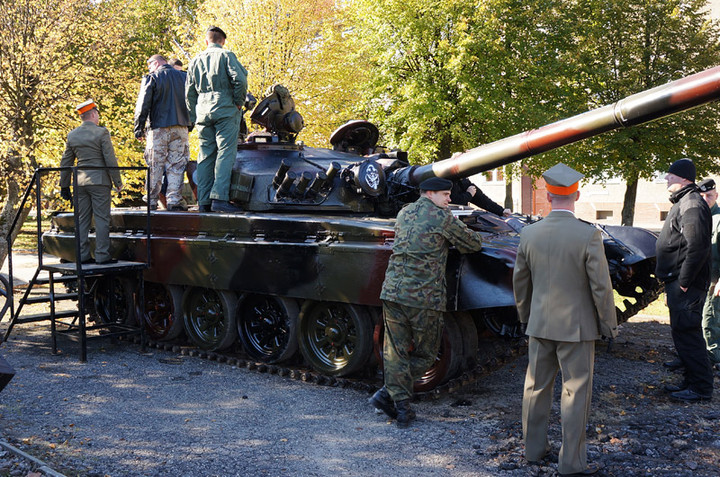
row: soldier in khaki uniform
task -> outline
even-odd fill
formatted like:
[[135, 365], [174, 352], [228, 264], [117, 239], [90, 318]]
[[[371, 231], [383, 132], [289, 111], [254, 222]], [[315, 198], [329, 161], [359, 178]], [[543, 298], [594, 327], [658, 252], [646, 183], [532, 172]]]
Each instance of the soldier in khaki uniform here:
[[[77, 199], [76, 203], [79, 222], [79, 235], [82, 263], [92, 262], [89, 246], [88, 233], [94, 217], [96, 237], [95, 261], [100, 264], [113, 262], [110, 253], [109, 229], [110, 213], [111, 185], [115, 185], [117, 191], [121, 191], [122, 183], [119, 170], [83, 169], [78, 171], [78, 186], [75, 192]], [[60, 167], [72, 167], [77, 159], [77, 166], [119, 167], [109, 133], [106, 128], [99, 126], [99, 113], [95, 103], [90, 99], [78, 106], [77, 110], [83, 122], [68, 134], [66, 147], [61, 160]], [[70, 189], [72, 174], [70, 170], [62, 170], [60, 178], [61, 196], [68, 200], [73, 200]]]
[[454, 244], [461, 253], [468, 253], [480, 250], [482, 246], [481, 235], [471, 230], [449, 210], [451, 181], [439, 178], [430, 178], [420, 184], [421, 196], [417, 201], [404, 207], [398, 215], [395, 227], [395, 239], [380, 297], [383, 301], [383, 310], [385, 330], [383, 352], [385, 385], [370, 399], [370, 403], [391, 417], [396, 418], [398, 427], [406, 427], [415, 416], [408, 402], [413, 394], [413, 384], [433, 363], [438, 353], [443, 325], [442, 315], [446, 308], [445, 272], [449, 246]]
[[242, 117], [241, 110], [245, 102], [247, 87], [247, 72], [237, 59], [235, 54], [223, 48], [226, 38], [225, 34], [219, 27], [211, 27], [206, 34], [207, 49], [197, 55], [190, 63], [186, 83], [186, 104], [190, 114], [190, 121], [196, 125], [200, 140], [200, 148], [197, 167], [197, 195], [200, 211], [231, 212], [239, 209], [228, 202], [232, 169], [237, 153], [238, 136]]
[[574, 217], [574, 203], [579, 198], [578, 181], [584, 176], [560, 162], [544, 174], [552, 210], [546, 218], [523, 229], [514, 271], [513, 284], [520, 322], [527, 324], [529, 362], [526, 376], [522, 415], [525, 454], [527, 461], [540, 461], [549, 451], [547, 432], [555, 379], [559, 369], [562, 374], [563, 387], [561, 395], [562, 444], [557, 468], [561, 475], [583, 475], [596, 473], [600, 466], [587, 463], [585, 436], [592, 391], [595, 341], [602, 336], [616, 337], [617, 325], [612, 286], [600, 231]]

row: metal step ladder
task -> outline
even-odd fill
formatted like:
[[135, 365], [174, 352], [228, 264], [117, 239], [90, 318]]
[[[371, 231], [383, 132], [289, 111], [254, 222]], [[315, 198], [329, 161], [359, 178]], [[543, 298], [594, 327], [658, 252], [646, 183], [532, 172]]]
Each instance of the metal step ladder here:
[[[38, 249], [36, 269], [16, 307], [14, 298], [15, 280], [13, 272], [13, 254], [10, 244], [20, 214], [34, 187], [37, 191], [36, 197], [40, 197], [40, 177], [47, 172], [57, 172], [61, 168], [41, 168], [36, 170], [32, 180], [24, 195], [14, 221], [6, 238], [8, 245], [8, 278], [0, 276], [0, 298], [7, 300], [0, 304], [0, 322], [8, 309], [10, 314], [9, 324], [2, 336], [2, 343], [7, 341], [16, 325], [46, 321], [50, 322], [53, 355], [58, 353], [57, 338], [63, 336], [80, 343], [80, 362], [87, 362], [87, 341], [93, 339], [104, 339], [130, 335], [140, 335], [142, 349], [145, 349], [146, 337], [140, 318], [130, 319], [116, 319], [114, 309], [116, 305], [114, 284], [121, 279], [132, 279], [135, 285], [132, 299], [133, 303], [144, 303], [144, 282], [143, 273], [150, 265], [146, 262], [125, 260], [104, 264], [73, 262], [62, 262], [53, 257], [43, 254], [40, 200], [37, 201], [37, 243]], [[108, 308], [104, 313], [96, 313], [95, 322], [88, 323], [89, 295], [99, 287], [108, 287], [104, 290]], [[31, 305], [47, 303], [50, 309], [41, 313], [23, 314], [25, 305]], [[65, 301], [77, 301], [76, 307], [68, 310], [57, 310], [57, 305]], [[147, 235], [147, 257], [150, 256], [149, 237], [150, 223], [148, 206]], [[56, 291], [57, 284], [70, 287], [75, 287], [75, 291]], [[76, 179], [78, 167], [73, 167], [73, 175]], [[120, 169], [146, 169], [148, 168], [118, 168]], [[48, 289], [36, 294], [42, 287]], [[128, 315], [135, 313], [134, 307]], [[79, 244], [76, 251], [79, 257]]]

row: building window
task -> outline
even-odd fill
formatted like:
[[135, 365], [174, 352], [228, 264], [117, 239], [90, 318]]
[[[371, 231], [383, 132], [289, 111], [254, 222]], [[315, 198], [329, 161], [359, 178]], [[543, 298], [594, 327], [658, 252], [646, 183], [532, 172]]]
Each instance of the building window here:
[[596, 213], [596, 220], [604, 220], [609, 219], [613, 217], [613, 211], [611, 210], [597, 210]]
[[669, 211], [660, 211], [660, 221], [665, 221], [667, 217]]
[[496, 182], [503, 182], [503, 168], [497, 168], [492, 170], [483, 172], [479, 175], [485, 180], [483, 182], [491, 183]]

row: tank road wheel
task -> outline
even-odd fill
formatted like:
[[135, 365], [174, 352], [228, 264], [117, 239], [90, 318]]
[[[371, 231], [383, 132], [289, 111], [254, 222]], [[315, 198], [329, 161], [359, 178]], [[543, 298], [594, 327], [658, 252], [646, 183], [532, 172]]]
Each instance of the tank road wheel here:
[[145, 282], [144, 299], [144, 307], [138, 304], [137, 315], [142, 317], [143, 325], [150, 338], [160, 340], [171, 340], [180, 336], [184, 330], [182, 315], [182, 307], [183, 287], [175, 285], [164, 285], [159, 283]]
[[248, 355], [252, 358], [260, 361], [270, 363], [281, 362], [293, 356], [297, 350], [296, 332], [299, 309], [297, 304], [294, 300], [286, 298], [260, 295], [248, 295], [240, 304], [236, 318], [238, 334]]
[[415, 381], [413, 389], [417, 392], [424, 392], [429, 391], [455, 377], [460, 373], [462, 366], [464, 356], [463, 339], [462, 333], [453, 315], [445, 312], [443, 334], [441, 344], [435, 363], [428, 369], [422, 377]]
[[94, 307], [94, 316], [97, 322], [104, 324], [135, 324], [136, 320], [134, 300], [135, 284], [135, 280], [113, 275], [96, 279], [90, 289], [92, 296], [92, 303]]
[[187, 335], [194, 344], [203, 349], [213, 351], [225, 349], [233, 344], [237, 336], [235, 317], [236, 296], [231, 292], [198, 287], [191, 287], [186, 290], [183, 297], [182, 305], [185, 330]]
[[360, 369], [368, 360], [373, 350], [373, 330], [371, 318], [362, 307], [342, 303], [328, 302], [321, 302], [313, 304], [308, 304], [308, 309], [304, 307], [300, 315], [298, 331], [298, 343], [302, 354], [306, 361], [317, 371], [328, 375], [343, 376], [350, 374]]

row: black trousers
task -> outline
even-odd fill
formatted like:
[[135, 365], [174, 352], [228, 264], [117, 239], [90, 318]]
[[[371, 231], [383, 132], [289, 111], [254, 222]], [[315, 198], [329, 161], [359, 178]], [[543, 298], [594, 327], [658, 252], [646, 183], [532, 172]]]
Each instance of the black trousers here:
[[707, 291], [691, 287], [684, 293], [680, 288], [679, 282], [676, 280], [665, 284], [665, 288], [670, 317], [671, 332], [677, 353], [685, 368], [685, 381], [690, 389], [700, 394], [709, 395], [713, 393], [713, 375], [704, 340], [702, 326], [702, 311]]

